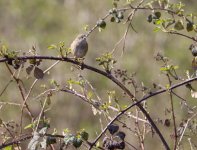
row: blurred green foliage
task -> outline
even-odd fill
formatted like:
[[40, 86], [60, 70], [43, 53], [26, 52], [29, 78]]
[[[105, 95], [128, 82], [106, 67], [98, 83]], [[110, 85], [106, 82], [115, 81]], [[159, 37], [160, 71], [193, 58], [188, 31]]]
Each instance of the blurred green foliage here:
[[[99, 19], [106, 15], [111, 8], [113, 8], [112, 1], [98, 1], [86, 0], [82, 1], [72, 0], [33, 0], [29, 1], [25, 0], [0, 0], [0, 39], [1, 43], [6, 43], [11, 50], [26, 52], [34, 45], [40, 55], [56, 55], [57, 51], [47, 50], [47, 46], [64, 41], [67, 49], [76, 35], [85, 31], [84, 27], [88, 25], [89, 28], [95, 25]], [[182, 37], [167, 34], [160, 32], [154, 33], [154, 28], [152, 24], [147, 23], [146, 19], [151, 12], [139, 10], [132, 23], [133, 26], [137, 33], [130, 29], [126, 41], [125, 53], [122, 56], [122, 44], [118, 45], [113, 57], [118, 61], [114, 64], [115, 68], [127, 69], [131, 73], [136, 72], [139, 84], [143, 83], [146, 86], [151, 86], [153, 81], [164, 85], [166, 81], [160, 72], [161, 63], [155, 61], [154, 56], [155, 52], [160, 51], [169, 58], [171, 64], [179, 66], [178, 73], [185, 78], [185, 70], [191, 70], [191, 66], [192, 56], [188, 49], [191, 41]], [[70, 128], [74, 130], [85, 127], [88, 131], [90, 136], [96, 136], [95, 131], [100, 129], [99, 120], [99, 116], [94, 116], [90, 107], [82, 102], [79, 102], [79, 99], [72, 95], [62, 94], [57, 94], [52, 99], [52, 111], [49, 111], [48, 116], [51, 120], [51, 128], [55, 127], [60, 131], [65, 128]], [[103, 53], [111, 52], [116, 44], [123, 35], [127, 26], [124, 24], [116, 24], [108, 20], [104, 30], [101, 33], [97, 30], [92, 33], [89, 38], [89, 51], [86, 57], [85, 62], [94, 66], [94, 65], [101, 68], [95, 60], [96, 58], [101, 57]], [[77, 81], [79, 73], [75, 68], [72, 72], [73, 65], [61, 63], [50, 72], [35, 88], [31, 97], [34, 96], [45, 90], [39, 86], [44, 84], [48, 87], [51, 86], [49, 82], [52, 78], [59, 82], [65, 82], [71, 78]], [[88, 71], [81, 71], [80, 73], [95, 87], [98, 94], [103, 96], [102, 99], [107, 101], [108, 95], [106, 89], [113, 90], [119, 89], [112, 83], [105, 78]], [[163, 112], [164, 107], [169, 107], [169, 103], [166, 102], [166, 96], [159, 96], [159, 100], [157, 97], [150, 101], [148, 110], [149, 109], [154, 118], [158, 114], [163, 120], [166, 116]], [[18, 118], [20, 113], [20, 108], [5, 106], [0, 110], [0, 117], [7, 121], [14, 118]], [[17, 99], [19, 93], [15, 85], [11, 83], [9, 89], [0, 97], [0, 101], [12, 100], [17, 103], [22, 99]], [[0, 83], [1, 81], [0, 91], [2, 91], [6, 84], [9, 82], [10, 78], [7, 74], [8, 72], [2, 63], [0, 66]], [[190, 1], [185, 0], [186, 6], [186, 10], [196, 11], [196, 0]], [[40, 107], [37, 101], [31, 100], [31, 106], [36, 116], [39, 113]], [[176, 117], [178, 122], [186, 116], [186, 112], [177, 109], [176, 113], [181, 115]], [[30, 78], [24, 81], [28, 89], [35, 78]], [[126, 98], [122, 92], [116, 91], [117, 94], [125, 104]], [[45, 70], [53, 62], [42, 62], [41, 67]], [[176, 90], [181, 92], [182, 96], [188, 95], [188, 91], [181, 89]], [[188, 98], [189, 103], [192, 105], [195, 103], [192, 99]], [[175, 97], [176, 107], [180, 106]], [[24, 70], [21, 76], [26, 78]], [[155, 144], [154, 139], [149, 142]], [[25, 122], [29, 121], [27, 115]], [[163, 131], [169, 130], [167, 127]], [[169, 137], [168, 133], [166, 135], [164, 136]]]

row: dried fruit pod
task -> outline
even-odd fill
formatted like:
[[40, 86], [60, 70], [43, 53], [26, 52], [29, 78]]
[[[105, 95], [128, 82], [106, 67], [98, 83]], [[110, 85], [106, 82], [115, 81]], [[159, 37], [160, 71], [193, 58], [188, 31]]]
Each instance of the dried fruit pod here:
[[118, 131], [119, 130], [119, 126], [114, 124], [112, 124], [108, 126], [108, 129], [111, 135], [112, 135]]

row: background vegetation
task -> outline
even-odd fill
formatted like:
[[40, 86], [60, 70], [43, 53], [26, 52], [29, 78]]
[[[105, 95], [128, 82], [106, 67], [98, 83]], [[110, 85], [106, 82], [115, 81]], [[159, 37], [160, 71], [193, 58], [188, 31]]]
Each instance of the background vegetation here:
[[[86, 88], [93, 99], [101, 98], [102, 103], [122, 110], [132, 102], [119, 87], [105, 77], [93, 72], [86, 70], [81, 70], [72, 64], [65, 62], [61, 62], [46, 73], [43, 79], [39, 79], [29, 95], [27, 102], [30, 109], [35, 118], [32, 120], [25, 109], [23, 112], [23, 122], [21, 125], [21, 107], [23, 103], [20, 91], [13, 77], [15, 75], [21, 79], [24, 86], [23, 93], [27, 94], [36, 78], [33, 74], [27, 75], [26, 68], [30, 65], [28, 61], [20, 71], [16, 70], [11, 66], [9, 66], [4, 63], [0, 63], [0, 78], [1, 82], [0, 91], [0, 102], [1, 136], [0, 140], [2, 144], [11, 137], [7, 131], [13, 132], [13, 137], [17, 137], [21, 133], [31, 133], [33, 129], [29, 126], [36, 124], [35, 120], [39, 118], [40, 113], [43, 107], [47, 110], [44, 116], [50, 126], [47, 132], [60, 134], [69, 128], [70, 133], [75, 133], [83, 128], [89, 135], [92, 142], [107, 124], [112, 117], [116, 116], [117, 112], [109, 110], [94, 115], [92, 106], [82, 100], [78, 96], [65, 92], [57, 92], [53, 93], [45, 108], [43, 106], [46, 90], [68, 85], [69, 81], [81, 81], [85, 82], [85, 87], [81, 87], [78, 83], [72, 83], [73, 88], [79, 93], [83, 95]], [[176, 34], [165, 33], [161, 31], [155, 32], [155, 24], [147, 22], [147, 17], [155, 11], [146, 9], [148, 10], [141, 9], [137, 10], [133, 18], [125, 40], [118, 42], [124, 35], [128, 25], [126, 20], [132, 10], [124, 12], [124, 18], [120, 23], [110, 22], [110, 16], [106, 20], [107, 26], [99, 31], [97, 27], [88, 37], [89, 50], [85, 58], [84, 63], [95, 67], [104, 70], [95, 60], [104, 53], [114, 51], [112, 56], [116, 61], [113, 72], [118, 69], [127, 71], [127, 77], [132, 75], [132, 80], [137, 86], [125, 85], [138, 99], [158, 90], [160, 85], [162, 89], [189, 79], [185, 71], [189, 70], [190, 74], [195, 73], [190, 64], [194, 58], [189, 50], [189, 46], [196, 41]], [[129, 7], [128, 1], [108, 0], [110, 1], [97, 1], [87, 0], [83, 1], [71, 0], [49, 0], [45, 1], [41, 0], [26, 1], [22, 0], [8, 0], [4, 1], [0, 1], [0, 32], [1, 50], [5, 47], [10, 51], [20, 52], [20, 56], [25, 55], [35, 55], [60, 56], [58, 48], [54, 50], [51, 46], [57, 45], [61, 41], [65, 43], [64, 48], [69, 48], [70, 44], [79, 33], [84, 33], [96, 25], [97, 21], [105, 16], [111, 9], [115, 7], [114, 3], [117, 3], [119, 8]], [[174, 111], [176, 122], [177, 130], [191, 118], [191, 128], [188, 128], [188, 133], [181, 142], [179, 149], [184, 149], [197, 148], [196, 126], [196, 99], [191, 96], [191, 90], [183, 86], [174, 90], [179, 97], [173, 95]], [[174, 130], [172, 110], [172, 105], [169, 91], [152, 98], [145, 103], [143, 105], [160, 130], [172, 149], [174, 146]], [[126, 140], [132, 145], [126, 144], [126, 149], [134, 149], [131, 145], [138, 149], [164, 149], [156, 133], [150, 130], [153, 128], [147, 127], [147, 132], [142, 140], [139, 135], [148, 123], [139, 122], [139, 126], [135, 124], [139, 120], [124, 116], [123, 115], [120, 122], [116, 122], [121, 130], [126, 134]], [[169, 81], [168, 73], [161, 69], [166, 67], [165, 62], [155, 60], [158, 53], [168, 59], [167, 64], [174, 67], [178, 66], [176, 73], [180, 80], [176, 80], [172, 78]], [[196, 19], [196, 0], [182, 1], [185, 16], [192, 13]], [[55, 61], [43, 60], [38, 67], [43, 70], [45, 70], [52, 65]], [[143, 114], [136, 108], [129, 110], [131, 114], [147, 121]], [[181, 33], [192, 37], [196, 36], [196, 29], [190, 32], [185, 29]], [[30, 140], [21, 143], [22, 150], [26, 148]], [[132, 6], [136, 7], [141, 2], [136, 0], [131, 2]], [[167, 17], [170, 15], [161, 10], [162, 17]], [[151, 1], [145, 0], [141, 6], [144, 6]], [[180, 4], [177, 0], [168, 3]], [[195, 81], [191, 84], [194, 89], [196, 85]], [[155, 0], [153, 6], [159, 6]], [[179, 16], [174, 15], [176, 22]], [[184, 19], [184, 26], [188, 23]], [[99, 145], [102, 146], [102, 138]], [[121, 81], [122, 77], [117, 79]], [[8, 68], [12, 69], [11, 73]], [[156, 89], [153, 85], [157, 85]]]

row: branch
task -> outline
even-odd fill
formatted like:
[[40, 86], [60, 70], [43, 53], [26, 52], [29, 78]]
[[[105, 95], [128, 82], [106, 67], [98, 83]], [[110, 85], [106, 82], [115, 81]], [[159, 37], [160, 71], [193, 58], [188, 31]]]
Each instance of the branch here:
[[[39, 99], [41, 97], [48, 94], [49, 93], [53, 92], [57, 92], [59, 91], [69, 93], [75, 96], [80, 98], [80, 99], [86, 103], [87, 103], [91, 106], [97, 107], [95, 108], [100, 110], [98, 111], [102, 111], [103, 110], [99, 109], [99, 106], [103, 105], [102, 104], [101, 102], [94, 99], [87, 99], [87, 97], [79, 93], [73, 89], [72, 90], [66, 87], [63, 88], [58, 89], [60, 90], [56, 89], [50, 89], [45, 91], [37, 96], [38, 97], [33, 98], [33, 100]], [[150, 123], [148, 121], [141, 118], [135, 116], [129, 113], [125, 113], [126, 116], [145, 123], [150, 125]], [[113, 111], [117, 112], [121, 111], [120, 110], [112, 106], [109, 106], [108, 108]], [[119, 122], [123, 124], [123, 122], [121, 122], [118, 120]], [[0, 103], [1, 105], [1, 101]]]
[[27, 135], [23, 135], [17, 139], [12, 140], [11, 142], [3, 143], [0, 145], [0, 149], [2, 149], [6, 147], [11, 145], [18, 144], [20, 142], [24, 141], [33, 137], [33, 135], [29, 134], [25, 134]]
[[196, 42], [197, 42], [197, 39], [195, 37], [191, 37], [187, 35], [180, 33], [176, 31], [169, 31], [165, 32], [168, 33], [182, 36], [192, 40]]
[[[12, 141], [4, 143], [0, 145], [0, 149], [2, 149], [8, 146], [21, 143], [23, 141], [25, 141], [32, 138], [34, 136], [31, 134], [25, 134], [23, 135], [22, 135], [18, 138], [17, 139], [13, 139]], [[59, 135], [45, 134], [45, 136], [59, 138], [64, 138], [64, 136], [63, 135]]]
[[[133, 100], [137, 101], [133, 94], [118, 80], [111, 74], [103, 71], [91, 66], [85, 64], [73, 59], [66, 57], [62, 57], [44, 56], [22, 56], [20, 57], [16, 57], [15, 59], [21, 60], [35, 59], [50, 60], [56, 60], [65, 61], [70, 63], [75, 64], [81, 67], [81, 69], [87, 69], [102, 75], [114, 82], [117, 86], [118, 86]], [[169, 150], [170, 149], [166, 141], [160, 131], [157, 127], [156, 125], [148, 113], [143, 107], [140, 103], [136, 103], [136, 104], [145, 116], [150, 123], [153, 128], [160, 138], [163, 144], [167, 150]], [[2, 58], [1, 60], [0, 58], [0, 62], [5, 62], [9, 60], [15, 60], [13, 59], [15, 58]], [[97, 139], [95, 143], [95, 141], [93, 142], [94, 144], [92, 145], [90, 147], [91, 150], [92, 146], [98, 141]], [[123, 114], [123, 113], [120, 114], [119, 113], [117, 118]], [[115, 118], [114, 122], [116, 120]]]
[[[17, 139], [13, 139], [12, 141], [4, 143], [0, 145], [0, 149], [2, 149], [8, 146], [21, 143], [23, 141], [25, 141], [32, 138], [34, 136], [31, 134], [24, 134], [22, 135], [18, 138]], [[44, 136], [57, 138], [61, 138], [61, 139], [65, 138], [65, 136], [57, 134], [53, 135], [54, 134], [47, 134], [47, 132]], [[86, 141], [87, 144], [90, 145], [90, 142]], [[101, 149], [103, 148], [99, 147], [97, 148]]]
[[[197, 80], [197, 77], [190, 79], [180, 83], [176, 84], [172, 86], [168, 89], [165, 89], [159, 90], [146, 96], [140, 100], [133, 104], [132, 104], [118, 114], [106, 127], [92, 144], [92, 147], [106, 131], [108, 126], [112, 124], [116, 119], [122, 115], [127, 111], [133, 107], [137, 105], [142, 111], [145, 115], [150, 123], [157, 133], [162, 141], [166, 148], [167, 149], [169, 149], [169, 147], [166, 142], [162, 135], [160, 137], [160, 130], [158, 134], [158, 129], [149, 115], [147, 116], [148, 113], [144, 109], [140, 104], [142, 102], [152, 97], [160, 94], [165, 92], [169, 90], [172, 90], [179, 87], [194, 81]], [[64, 58], [49, 56], [20, 56], [22, 57], [17, 57], [18, 60], [38, 59], [49, 60], [57, 60], [64, 61], [81, 66], [83, 70], [84, 69], [87, 69], [102, 75], [108, 78], [118, 85], [122, 90], [123, 90], [133, 99], [134, 97], [126, 87], [110, 74], [98, 69], [91, 66], [85, 64], [81, 64], [81, 63], [75, 60], [68, 58]], [[1, 60], [0, 58], [0, 62], [5, 62], [9, 60], [9, 59], [14, 60], [13, 58], [2, 58]]]
[[114, 122], [122, 115], [127, 111], [133, 107], [140, 104], [141, 103], [146, 100], [154, 96], [158, 95], [167, 91], [172, 90], [179, 87], [189, 83], [193, 81], [197, 80], [197, 77], [194, 78], [190, 79], [185, 81], [178, 84], [176, 84], [172, 86], [168, 89], [165, 89], [159, 90], [153, 93], [148, 95], [149, 96], [146, 96], [137, 102], [133, 104], [132, 104], [118, 114], [115, 118], [111, 120], [111, 123], [110, 121], [104, 130], [103, 128], [103, 130], [96, 139], [93, 143], [94, 145], [106, 131], [109, 125], [110, 126]]
[[[134, 7], [130, 5], [129, 4], [130, 8], [130, 9], [139, 10], [152, 10], [150, 11], [155, 10], [165, 11], [168, 12], [170, 14], [176, 15], [176, 16], [184, 18], [187, 22], [191, 22], [185, 15], [181, 14], [176, 14], [178, 13], [174, 11], [169, 9], [161, 8], [157, 7], [153, 8], [147, 7]], [[185, 34], [180, 33], [176, 31], [167, 31], [166, 33], [174, 34], [177, 35], [185, 37], [194, 41], [197, 42], [197, 39], [194, 37], [189, 36]], [[129, 10], [129, 8], [124, 8], [126, 9], [122, 9], [125, 11]]]
[[[89, 104], [90, 104], [90, 105], [95, 107], [96, 103], [95, 105], [94, 102], [98, 102], [97, 103], [99, 106], [103, 104], [102, 103], [97, 101], [93, 99], [91, 99], [91, 101], [86, 98], [85, 96], [78, 93], [76, 91], [65, 88], [61, 89], [60, 90], [60, 91], [69, 93], [74, 95], [78, 97], [84, 101], [85, 102]], [[140, 118], [128, 113], [126, 113], [124, 114], [128, 117], [132, 117], [130, 118], [136, 119], [142, 122], [149, 124], [149, 123], [148, 121], [141, 118]], [[119, 112], [119, 109], [115, 108], [116, 107], [109, 106], [109, 109], [116, 112]], [[98, 111], [102, 111], [101, 109], [97, 108], [98, 109], [100, 110]]]

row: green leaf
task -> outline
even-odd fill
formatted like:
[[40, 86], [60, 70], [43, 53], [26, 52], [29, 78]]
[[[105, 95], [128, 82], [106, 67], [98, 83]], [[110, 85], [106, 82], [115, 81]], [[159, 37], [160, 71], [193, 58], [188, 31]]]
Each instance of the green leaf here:
[[158, 19], [153, 22], [157, 25], [162, 25], [160, 24], [164, 23], [164, 20], [160, 19]]
[[83, 28], [85, 31], [88, 31], [89, 27], [90, 26], [86, 24]]
[[47, 96], [46, 101], [47, 105], [50, 106], [51, 104], [51, 100], [50, 96]]
[[110, 20], [112, 22], [116, 21], [115, 20], [115, 17], [112, 16]]
[[88, 140], [89, 136], [89, 134], [83, 129], [80, 133], [81, 138], [85, 140], [86, 142]]
[[59, 47], [62, 48], [66, 45], [65, 44], [63, 41], [60, 41], [58, 44]]
[[67, 128], [62, 131], [67, 134], [71, 131]]
[[48, 46], [48, 49], [57, 49], [57, 45], [53, 44], [52, 44]]
[[166, 88], [169, 89], [170, 88], [170, 84], [166, 84]]
[[186, 28], [188, 32], [193, 31], [194, 27], [193, 28], [193, 23], [192, 22], [188, 22]]
[[93, 95], [93, 94], [90, 90], [87, 95], [87, 99], [91, 99]]
[[13, 150], [13, 146], [11, 145], [9, 146], [8, 146], [2, 149], [5, 150]]
[[161, 16], [161, 13], [159, 12], [155, 12], [154, 14], [157, 18], [158, 20]]
[[82, 144], [82, 142], [83, 142], [81, 138], [75, 137], [74, 136], [73, 145], [75, 148], [79, 148]]
[[58, 88], [60, 86], [57, 82], [56, 80], [52, 79], [50, 80], [50, 84], [52, 84], [52, 85], [57, 87]]
[[171, 70], [167, 67], [164, 67], [160, 68], [160, 71], [167, 71]]
[[37, 61], [35, 60], [37, 59], [29, 59], [29, 63], [33, 65], [35, 65]]
[[8, 56], [8, 49], [7, 45], [3, 44], [0, 48], [0, 56]]
[[101, 147], [100, 146], [100, 142], [97, 142], [96, 145], [97, 148]]
[[122, 108], [125, 109], [129, 106], [127, 105], [123, 105]]
[[177, 4], [176, 5], [178, 9], [181, 9], [186, 5], [181, 2], [180, 2]]
[[171, 67], [175, 70], [179, 68], [179, 66], [173, 66]]
[[161, 31], [161, 27], [155, 27], [153, 31], [156, 32]]
[[26, 129], [33, 128], [35, 124], [33, 123], [31, 124], [29, 124], [23, 128]]
[[82, 86], [84, 82], [83, 80], [79, 81], [75, 81], [75, 80], [70, 79], [68, 80], [67, 81], [69, 85], [75, 84], [73, 85], [78, 85]]
[[113, 2], [114, 7], [117, 8], [118, 4], [115, 2]]
[[177, 30], [183, 30], [184, 28], [182, 20], [179, 20], [175, 23], [174, 28]]

